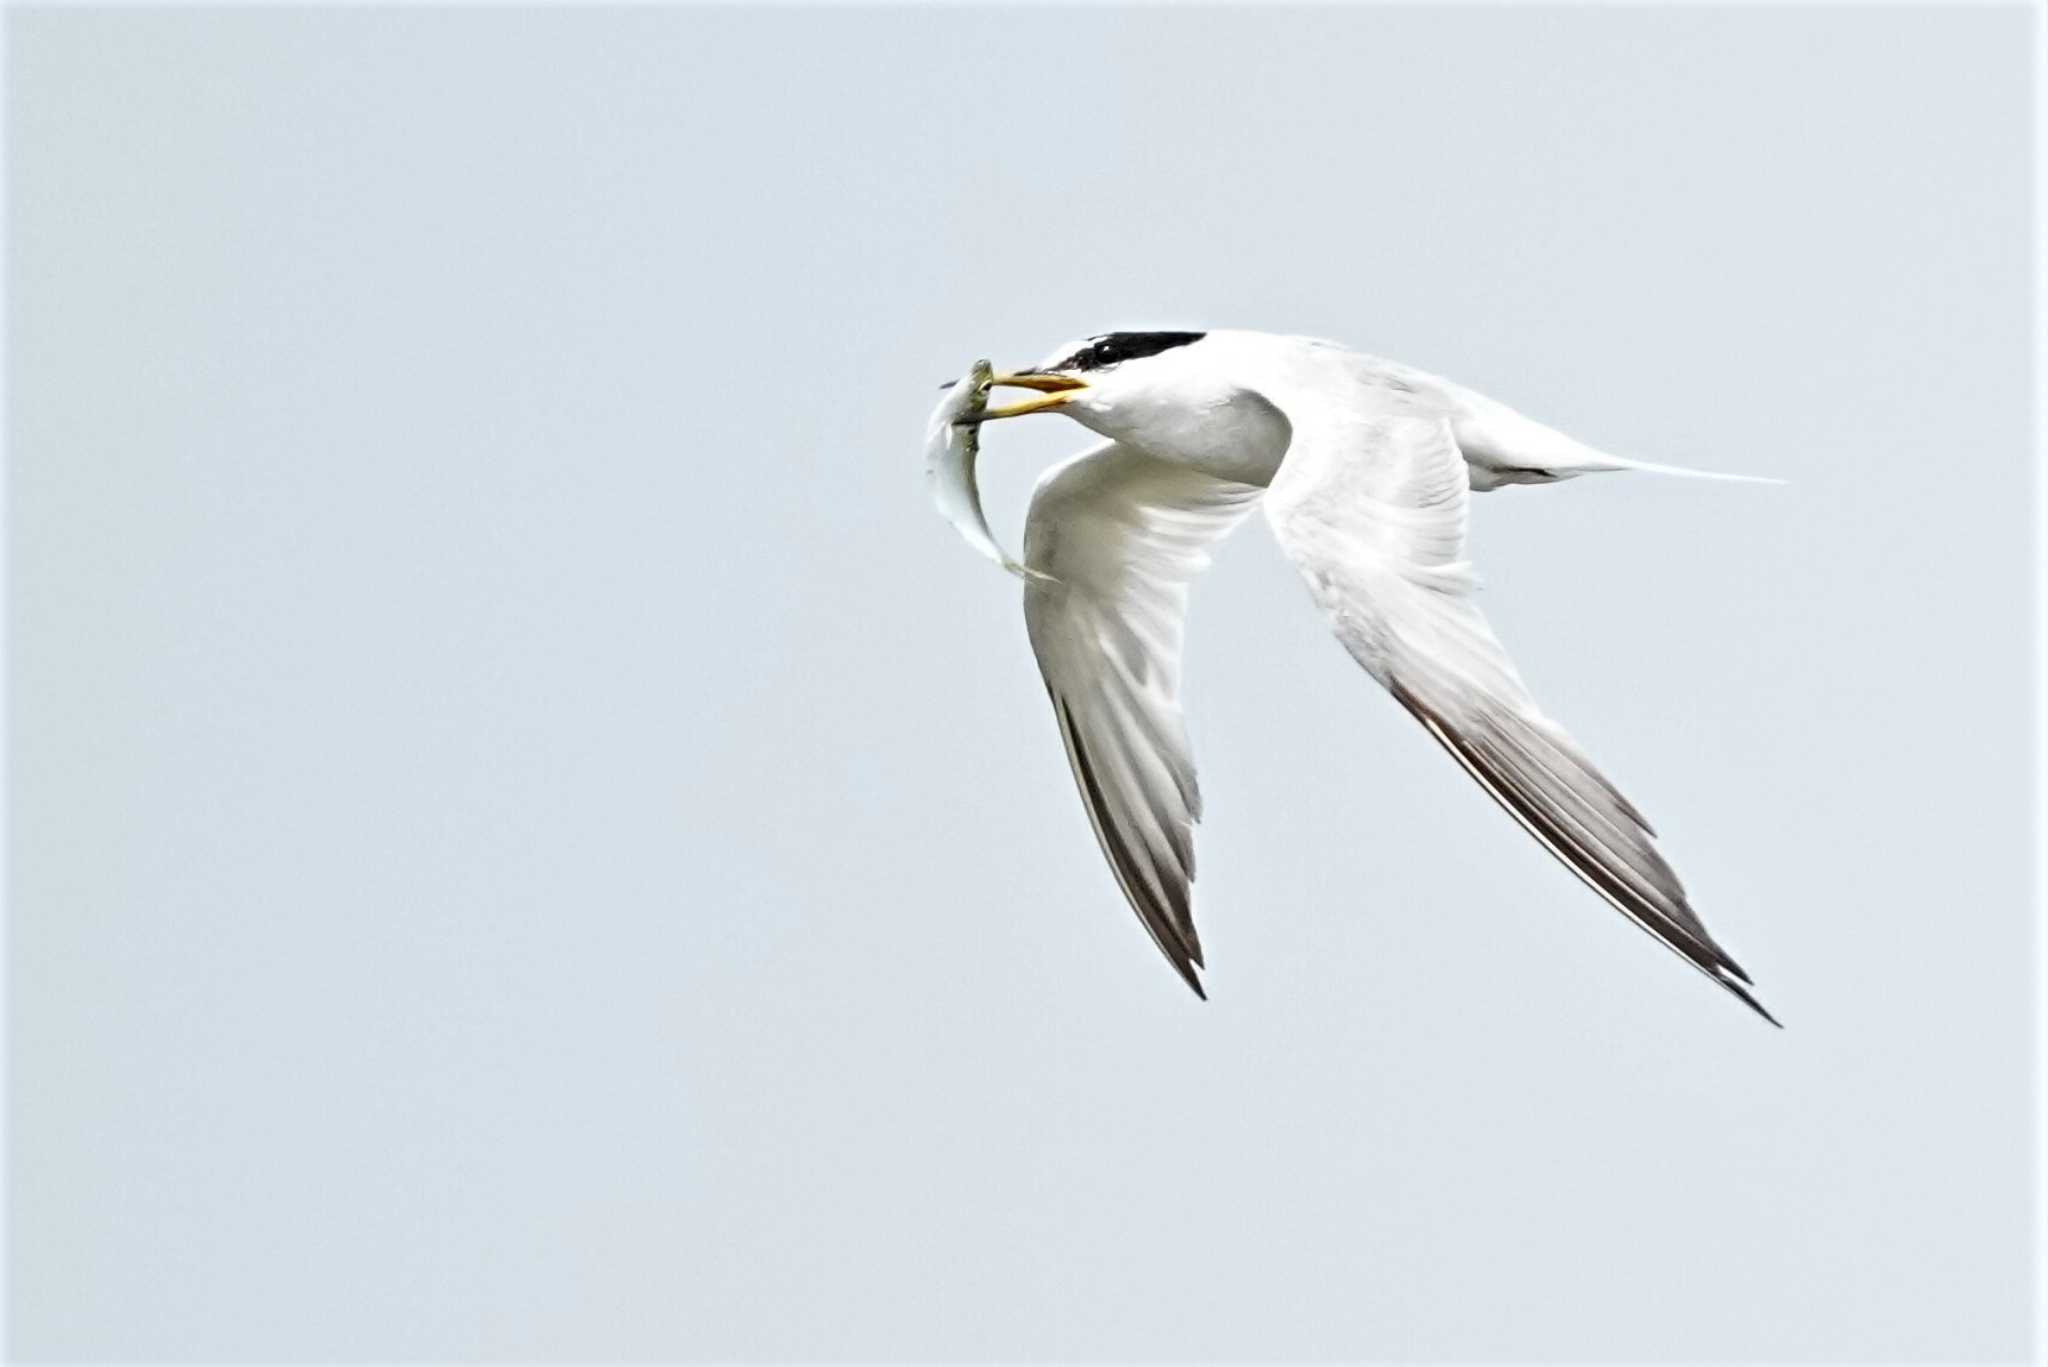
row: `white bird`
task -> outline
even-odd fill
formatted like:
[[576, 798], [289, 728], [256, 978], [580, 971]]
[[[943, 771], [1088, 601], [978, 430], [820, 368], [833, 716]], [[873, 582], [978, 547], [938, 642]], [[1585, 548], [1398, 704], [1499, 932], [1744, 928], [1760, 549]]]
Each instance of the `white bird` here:
[[1202, 807], [1178, 695], [1188, 584], [1208, 563], [1212, 546], [1259, 506], [1346, 649], [1538, 841], [1607, 902], [1775, 1025], [1748, 989], [1752, 980], [1712, 938], [1653, 842], [1651, 826], [1537, 706], [1473, 600], [1474, 578], [1466, 556], [1468, 491], [1630, 469], [1702, 474], [1611, 457], [1455, 383], [1321, 340], [1244, 331], [1107, 333], [1063, 348], [1039, 367], [994, 376], [994, 384], [1038, 391], [1034, 397], [959, 420], [980, 423], [1035, 413], [1062, 413], [1109, 440], [1049, 471], [1036, 485], [1024, 532], [1024, 619], [1087, 814], [1122, 892], [1159, 948], [1198, 996], [1204, 957], [1192, 917], [1193, 831]]

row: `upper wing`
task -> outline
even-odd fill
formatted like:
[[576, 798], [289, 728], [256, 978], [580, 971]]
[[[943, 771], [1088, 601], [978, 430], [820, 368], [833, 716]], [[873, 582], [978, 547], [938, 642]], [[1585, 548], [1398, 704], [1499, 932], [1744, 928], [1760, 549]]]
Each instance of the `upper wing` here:
[[1028, 633], [1054, 706], [1067, 754], [1096, 835], [1122, 890], [1160, 949], [1198, 995], [1205, 995], [1195, 973], [1204, 960], [1191, 915], [1192, 829], [1200, 814], [1200, 799], [1178, 695], [1187, 584], [1209, 563], [1209, 546], [1242, 521], [1262, 491], [1154, 460], [1112, 442], [1056, 467], [1038, 482], [1024, 532], [1024, 563], [1047, 578], [1027, 580], [1024, 602]]
[[1449, 419], [1414, 416], [1332, 416], [1318, 428], [1296, 423], [1295, 439], [1268, 495], [1266, 511], [1275, 533], [1353, 657], [1406, 707], [1502, 807], [1603, 898], [1771, 1022], [1777, 1023], [1746, 989], [1750, 978], [1714, 941], [1688, 902], [1678, 878], [1654, 847], [1650, 825], [1538, 708], [1471, 598], [1474, 580], [1464, 557], [1469, 476]]

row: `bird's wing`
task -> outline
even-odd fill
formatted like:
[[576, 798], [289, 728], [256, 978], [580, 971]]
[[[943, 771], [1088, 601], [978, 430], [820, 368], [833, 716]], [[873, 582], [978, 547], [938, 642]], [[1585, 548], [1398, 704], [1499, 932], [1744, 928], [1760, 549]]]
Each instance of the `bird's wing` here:
[[1276, 535], [1347, 649], [1513, 817], [1604, 899], [1767, 1019], [1772, 1019], [1747, 989], [1751, 979], [1712, 939], [1652, 839], [1649, 824], [1537, 706], [1475, 604], [1466, 548], [1468, 476], [1450, 421], [1442, 417], [1337, 415], [1295, 425], [1294, 440], [1266, 498], [1266, 511]]
[[1178, 695], [1188, 583], [1208, 564], [1210, 547], [1245, 518], [1262, 491], [1154, 460], [1111, 442], [1054, 468], [1037, 484], [1024, 531], [1024, 564], [1047, 578], [1027, 580], [1024, 602], [1027, 631], [1048, 689], [1070, 764], [1096, 835], [1121, 888], [1158, 947], [1197, 995], [1205, 995], [1194, 970], [1204, 961], [1191, 915], [1192, 829], [1200, 814], [1200, 798]]

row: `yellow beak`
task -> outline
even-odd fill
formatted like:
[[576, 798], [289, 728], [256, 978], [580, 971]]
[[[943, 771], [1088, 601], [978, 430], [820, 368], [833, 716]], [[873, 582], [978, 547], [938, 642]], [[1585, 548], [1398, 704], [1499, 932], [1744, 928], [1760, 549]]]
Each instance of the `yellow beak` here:
[[1012, 373], [993, 376], [992, 385], [1024, 388], [1039, 391], [1039, 396], [1012, 404], [987, 409], [982, 416], [982, 421], [996, 420], [1056, 409], [1071, 400], [1075, 392], [1088, 387], [1084, 381], [1062, 375], [1039, 373]]

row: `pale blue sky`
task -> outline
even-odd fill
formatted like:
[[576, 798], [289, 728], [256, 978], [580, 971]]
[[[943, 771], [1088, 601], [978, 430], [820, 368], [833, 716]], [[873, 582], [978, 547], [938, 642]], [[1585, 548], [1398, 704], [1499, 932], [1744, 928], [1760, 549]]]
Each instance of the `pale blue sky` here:
[[[2018, 1361], [2032, 1329], [2029, 878], [2029, 14], [2008, 9], [1588, 9], [9, 11], [12, 1353], [38, 1360], [743, 1360]], [[1773, 1032], [1625, 924], [1520, 833], [1350, 664], [1259, 525], [1232, 540], [1194, 600], [1186, 694], [1208, 799], [1198, 896], [1213, 1002], [1188, 996], [1123, 907], [1074, 796], [1008, 580], [961, 546], [924, 500], [918, 442], [935, 383], [980, 355], [1022, 361], [1077, 333], [1140, 326], [1249, 326], [1329, 335], [1453, 376], [1616, 453], [1789, 477], [1783, 490], [1628, 477], [1488, 495], [1474, 516], [1488, 611], [1537, 693], [1654, 820], [1702, 912], [1790, 1028]], [[988, 498], [1011, 545], [1031, 478], [1085, 435], [1048, 418], [990, 433]]]

